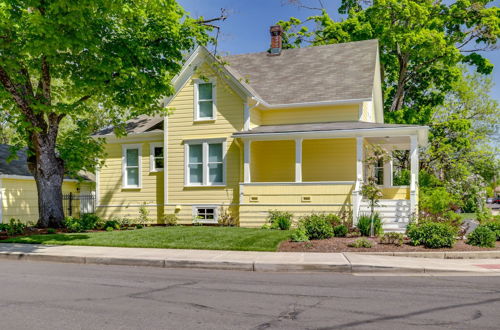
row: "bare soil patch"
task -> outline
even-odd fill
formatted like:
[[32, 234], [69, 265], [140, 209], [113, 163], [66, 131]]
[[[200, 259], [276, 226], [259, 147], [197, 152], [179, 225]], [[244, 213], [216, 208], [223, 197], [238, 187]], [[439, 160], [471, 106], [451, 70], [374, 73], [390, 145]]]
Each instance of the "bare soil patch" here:
[[489, 251], [500, 250], [500, 241], [496, 241], [496, 248], [488, 248], [478, 247], [466, 244], [464, 240], [458, 240], [453, 248], [430, 249], [422, 246], [414, 246], [409, 244], [408, 240], [401, 246], [397, 246], [390, 244], [380, 244], [378, 238], [368, 238], [373, 244], [373, 248], [357, 248], [349, 247], [348, 244], [356, 240], [358, 238], [345, 238], [335, 237], [330, 239], [320, 240], [312, 240], [309, 242], [297, 242], [285, 241], [280, 244], [278, 251], [283, 252], [366, 252], [422, 252], [451, 251]]

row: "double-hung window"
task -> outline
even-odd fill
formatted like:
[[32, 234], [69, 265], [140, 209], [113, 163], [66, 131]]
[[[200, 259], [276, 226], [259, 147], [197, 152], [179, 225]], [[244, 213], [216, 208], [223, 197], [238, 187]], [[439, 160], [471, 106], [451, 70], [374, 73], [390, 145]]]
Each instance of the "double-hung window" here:
[[132, 145], [125, 144], [122, 147], [123, 178], [123, 188], [141, 188], [141, 145], [136, 144]]
[[150, 171], [152, 172], [163, 171], [164, 167], [164, 158], [163, 143], [151, 143], [150, 148]]
[[195, 121], [216, 120], [215, 92], [215, 86], [212, 80], [207, 81], [201, 80], [196, 80], [195, 85]]
[[215, 141], [187, 141], [185, 144], [186, 162], [185, 175], [185, 184], [188, 186], [208, 186], [225, 185], [225, 164], [224, 160], [225, 154], [225, 141], [217, 140]]

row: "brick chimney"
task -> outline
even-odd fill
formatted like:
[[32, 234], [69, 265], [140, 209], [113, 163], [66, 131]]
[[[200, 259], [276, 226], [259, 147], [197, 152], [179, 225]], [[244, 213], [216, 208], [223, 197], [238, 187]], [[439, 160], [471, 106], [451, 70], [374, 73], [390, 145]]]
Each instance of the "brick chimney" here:
[[281, 26], [277, 25], [270, 27], [271, 41], [270, 55], [280, 55], [282, 47], [282, 38], [283, 30]]

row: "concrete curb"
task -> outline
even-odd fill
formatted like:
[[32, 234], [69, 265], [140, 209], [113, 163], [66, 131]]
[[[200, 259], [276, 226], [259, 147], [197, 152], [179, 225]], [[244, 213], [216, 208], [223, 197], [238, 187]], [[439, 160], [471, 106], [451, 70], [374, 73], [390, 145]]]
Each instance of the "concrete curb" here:
[[260, 261], [240, 261], [206, 260], [196, 260], [153, 258], [134, 258], [114, 257], [92, 256], [76, 256], [13, 252], [0, 252], [0, 259], [35, 261], [45, 261], [66, 263], [87, 264], [134, 266], [165, 268], [182, 268], [224, 270], [250, 271], [259, 272], [324, 272], [347, 273], [410, 273], [414, 274], [431, 273], [454, 273], [459, 272], [464, 273], [481, 272], [480, 269], [473, 270], [436, 268], [415, 266], [396, 266], [373, 264], [360, 262], [354, 263], [344, 254], [346, 260], [345, 264], [323, 262], [285, 263], [280, 263]]
[[443, 259], [500, 259], [500, 251], [458, 251], [448, 252], [439, 251], [435, 252], [359, 252], [359, 254], [370, 255], [392, 256], [401, 257], [426, 258]]

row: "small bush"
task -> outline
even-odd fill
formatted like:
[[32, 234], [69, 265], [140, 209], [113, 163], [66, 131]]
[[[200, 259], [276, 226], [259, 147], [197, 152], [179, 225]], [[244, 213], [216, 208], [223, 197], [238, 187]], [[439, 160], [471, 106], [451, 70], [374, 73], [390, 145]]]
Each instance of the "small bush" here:
[[291, 239], [293, 242], [305, 242], [309, 241], [309, 237], [308, 237], [307, 233], [303, 227], [300, 227], [296, 229], [292, 232]]
[[380, 239], [380, 243], [383, 244], [392, 244], [398, 246], [402, 246], [404, 241], [404, 235], [400, 233], [390, 232], [392, 233], [385, 233]]
[[176, 226], [178, 222], [179, 219], [178, 218], [175, 214], [167, 214], [163, 215], [163, 221], [165, 225], [170, 226]]
[[261, 227], [261, 229], [266, 230], [267, 230], [271, 229], [271, 225], [267, 223], [263, 224]]
[[499, 241], [500, 239], [500, 220], [494, 220], [485, 223], [484, 226], [488, 228], [495, 233], [496, 237], [496, 240]]
[[352, 231], [350, 232], [345, 236], [350, 238], [355, 237], [360, 237], [361, 235], [362, 234], [358, 231]]
[[338, 225], [333, 228], [335, 238], [336, 237], [345, 237], [349, 231], [347, 226], [343, 225]]
[[[357, 227], [359, 230], [362, 236], [370, 236], [372, 217], [368, 215], [361, 215], [358, 220]], [[382, 234], [383, 232], [382, 226], [382, 222], [379, 214], [374, 212], [373, 217], [373, 223], [374, 235], [377, 236]]]
[[141, 229], [145, 227], [141, 224], [138, 224], [134, 227], [137, 229]]
[[342, 224], [342, 220], [338, 215], [330, 213], [331, 214], [326, 214], [324, 215], [325, 219], [329, 222], [332, 227], [334, 227], [338, 226]]
[[355, 241], [348, 244], [349, 247], [360, 248], [372, 248], [373, 244], [371, 241], [366, 238], [362, 237], [355, 240]]
[[80, 222], [84, 230], [91, 230], [95, 229], [98, 225], [98, 224], [103, 222], [102, 221], [100, 217], [99, 218], [96, 214], [90, 213], [86, 213], [88, 214], [82, 214], [80, 218]]
[[479, 226], [467, 236], [467, 243], [474, 246], [487, 247], [491, 247], [489, 248], [495, 247], [496, 237], [496, 233], [489, 228], [485, 226]]
[[218, 224], [222, 226], [226, 226], [233, 227], [237, 225], [236, 220], [233, 216], [229, 209], [224, 207], [220, 207], [218, 217]]
[[73, 232], [75, 233], [82, 232], [85, 230], [80, 221], [80, 219], [73, 217], [69, 216], [64, 218], [66, 219], [64, 220], [65, 226], [69, 232]]
[[56, 234], [57, 230], [56, 232], [56, 229], [52, 228], [48, 228], [47, 230], [47, 234]]
[[114, 218], [111, 220], [109, 220], [105, 222], [103, 228], [105, 228], [107, 231], [109, 227], [110, 228], [119, 230], [121, 228], [120, 224], [117, 219], [119, 218]]
[[109, 226], [104, 229], [109, 232], [110, 232], [114, 230], [114, 228], [110, 226]]
[[326, 216], [315, 214], [303, 217], [300, 221], [299, 227], [302, 227], [305, 231], [309, 239], [325, 239], [329, 238], [333, 236], [333, 229], [329, 221], [324, 217]]
[[433, 222], [424, 222], [419, 224], [411, 223], [407, 229], [407, 236], [410, 238], [413, 245], [423, 245], [428, 248], [438, 248], [453, 247], [456, 240], [457, 232], [457, 228], [445, 223]]
[[291, 213], [287, 212], [274, 210], [275, 211], [269, 211], [268, 220], [272, 229], [289, 230], [291, 226], [292, 222], [293, 215]]
[[145, 201], [139, 208], [139, 215], [136, 221], [139, 224], [145, 225], [145, 224], [150, 222], [151, 221], [149, 217], [150, 212], [149, 211], [147, 207], [147, 203]]
[[8, 236], [20, 235], [23, 234], [26, 228], [26, 225], [19, 220], [17, 220], [13, 218], [12, 217], [9, 221], [9, 223], [6, 227], [6, 231]]

